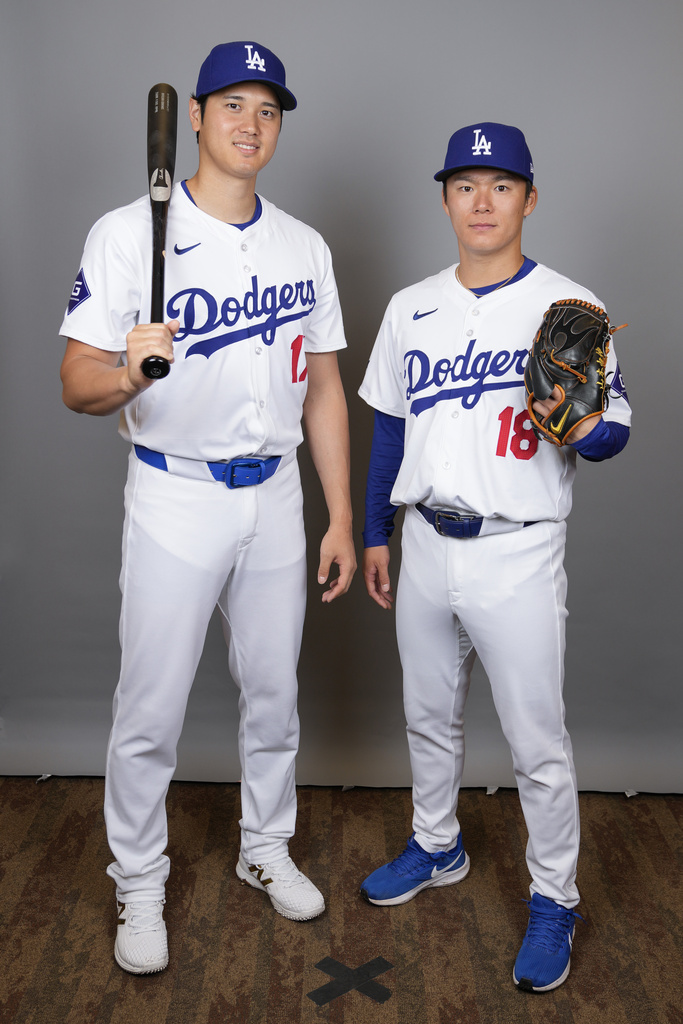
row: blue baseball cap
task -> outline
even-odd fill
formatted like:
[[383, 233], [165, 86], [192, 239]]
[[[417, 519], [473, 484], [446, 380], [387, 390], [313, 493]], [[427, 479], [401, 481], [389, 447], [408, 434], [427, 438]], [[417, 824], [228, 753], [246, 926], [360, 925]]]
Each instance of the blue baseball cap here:
[[482, 122], [459, 129], [450, 138], [443, 170], [434, 175], [435, 180], [444, 181], [456, 171], [470, 167], [489, 167], [510, 172], [520, 176], [533, 183], [534, 168], [531, 155], [524, 136], [518, 128], [493, 122]]
[[274, 53], [265, 47], [253, 41], [238, 41], [219, 44], [214, 47], [201, 66], [195, 92], [197, 98], [243, 81], [260, 81], [271, 87], [278, 97], [284, 110], [293, 110], [297, 105], [296, 97], [285, 87], [285, 67]]

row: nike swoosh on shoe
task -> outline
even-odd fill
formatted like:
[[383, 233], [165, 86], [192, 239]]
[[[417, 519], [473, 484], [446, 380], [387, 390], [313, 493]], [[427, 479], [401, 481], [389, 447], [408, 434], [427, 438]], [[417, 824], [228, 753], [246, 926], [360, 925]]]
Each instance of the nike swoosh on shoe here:
[[449, 871], [457, 862], [458, 858], [456, 857], [450, 864], [443, 868], [439, 869], [435, 866], [432, 870], [431, 874], [431, 878], [435, 878]]

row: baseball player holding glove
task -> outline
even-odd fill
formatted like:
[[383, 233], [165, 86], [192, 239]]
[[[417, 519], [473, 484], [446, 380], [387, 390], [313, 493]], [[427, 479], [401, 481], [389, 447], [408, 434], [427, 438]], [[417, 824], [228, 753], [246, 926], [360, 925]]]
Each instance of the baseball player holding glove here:
[[[115, 957], [123, 968], [138, 975], [162, 970], [168, 961], [163, 905], [168, 868], [165, 802], [188, 697], [212, 612], [218, 605], [229, 649], [230, 672], [240, 690], [241, 838], [237, 875], [268, 894], [277, 912], [297, 921], [315, 917], [325, 909], [322, 895], [287, 855], [296, 815], [294, 767], [299, 735], [296, 677], [306, 594], [305, 542], [296, 449], [302, 439], [301, 416], [329, 510], [330, 526], [322, 542], [318, 579], [324, 585], [334, 562], [339, 569], [322, 598], [327, 603], [347, 591], [356, 565], [351, 530], [347, 410], [336, 359], [345, 342], [330, 253], [320, 235], [255, 194], [256, 175], [274, 155], [284, 111], [297, 106], [277, 56], [254, 41], [216, 45], [203, 64], [188, 113], [200, 147], [198, 173], [173, 187], [166, 237], [166, 323], [150, 323], [151, 219], [148, 197], [106, 215], [91, 230], [61, 332], [69, 339], [62, 367], [65, 404], [76, 411], [100, 415], [121, 412], [121, 434], [131, 444], [123, 544], [121, 636], [122, 661], [107, 759], [105, 814], [119, 909]], [[167, 378], [150, 382], [140, 371], [142, 360], [156, 354], [173, 363]]]
[[369, 902], [383, 906], [405, 903], [425, 888], [452, 885], [467, 876], [469, 863], [456, 813], [464, 759], [464, 710], [474, 658], [478, 655], [488, 675], [501, 725], [509, 744], [528, 832], [527, 863], [532, 878], [529, 925], [512, 973], [515, 984], [526, 991], [552, 990], [568, 977], [578, 895], [576, 883], [579, 831], [577, 788], [562, 696], [566, 609], [565, 536], [577, 455], [596, 462], [617, 454], [628, 441], [630, 410], [610, 338], [612, 332], [602, 306], [591, 292], [521, 254], [522, 225], [537, 203], [531, 157], [521, 130], [496, 123], [481, 123], [460, 129], [450, 138], [444, 167], [435, 176], [443, 187], [443, 206], [458, 239], [460, 263], [394, 296], [386, 312], [359, 394], [375, 409], [375, 426], [367, 488], [364, 573], [368, 594], [384, 609], [393, 606], [387, 546], [397, 505], [406, 505], [396, 612], [413, 780], [413, 833], [403, 853], [364, 880], [361, 891]]

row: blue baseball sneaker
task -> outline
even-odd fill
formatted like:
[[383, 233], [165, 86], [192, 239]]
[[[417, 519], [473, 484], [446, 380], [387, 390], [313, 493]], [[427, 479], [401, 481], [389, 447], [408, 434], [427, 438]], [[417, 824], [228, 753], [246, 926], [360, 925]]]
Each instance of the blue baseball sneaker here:
[[461, 833], [456, 844], [451, 850], [431, 854], [422, 849], [412, 835], [403, 853], [393, 861], [375, 870], [362, 884], [361, 893], [368, 902], [381, 906], [399, 905], [409, 901], [425, 888], [450, 885], [462, 880], [469, 872], [470, 860], [463, 848]]
[[520, 990], [531, 992], [549, 991], [561, 985], [569, 975], [572, 946], [576, 918], [583, 920], [580, 915], [535, 892], [530, 901], [526, 901], [530, 908], [529, 924], [513, 970], [513, 981]]

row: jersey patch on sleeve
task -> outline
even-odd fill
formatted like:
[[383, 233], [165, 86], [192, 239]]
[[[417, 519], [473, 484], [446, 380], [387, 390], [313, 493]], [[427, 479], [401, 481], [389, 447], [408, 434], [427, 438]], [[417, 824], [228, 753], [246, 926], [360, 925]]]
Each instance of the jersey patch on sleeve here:
[[76, 278], [71, 294], [67, 310], [67, 315], [72, 313], [77, 307], [90, 297], [91, 293], [88, 287], [85, 277], [83, 269], [81, 268]]
[[608, 381], [609, 392], [611, 397], [616, 398], [624, 398], [628, 403], [628, 397], [625, 385], [618, 363], [613, 376]]

